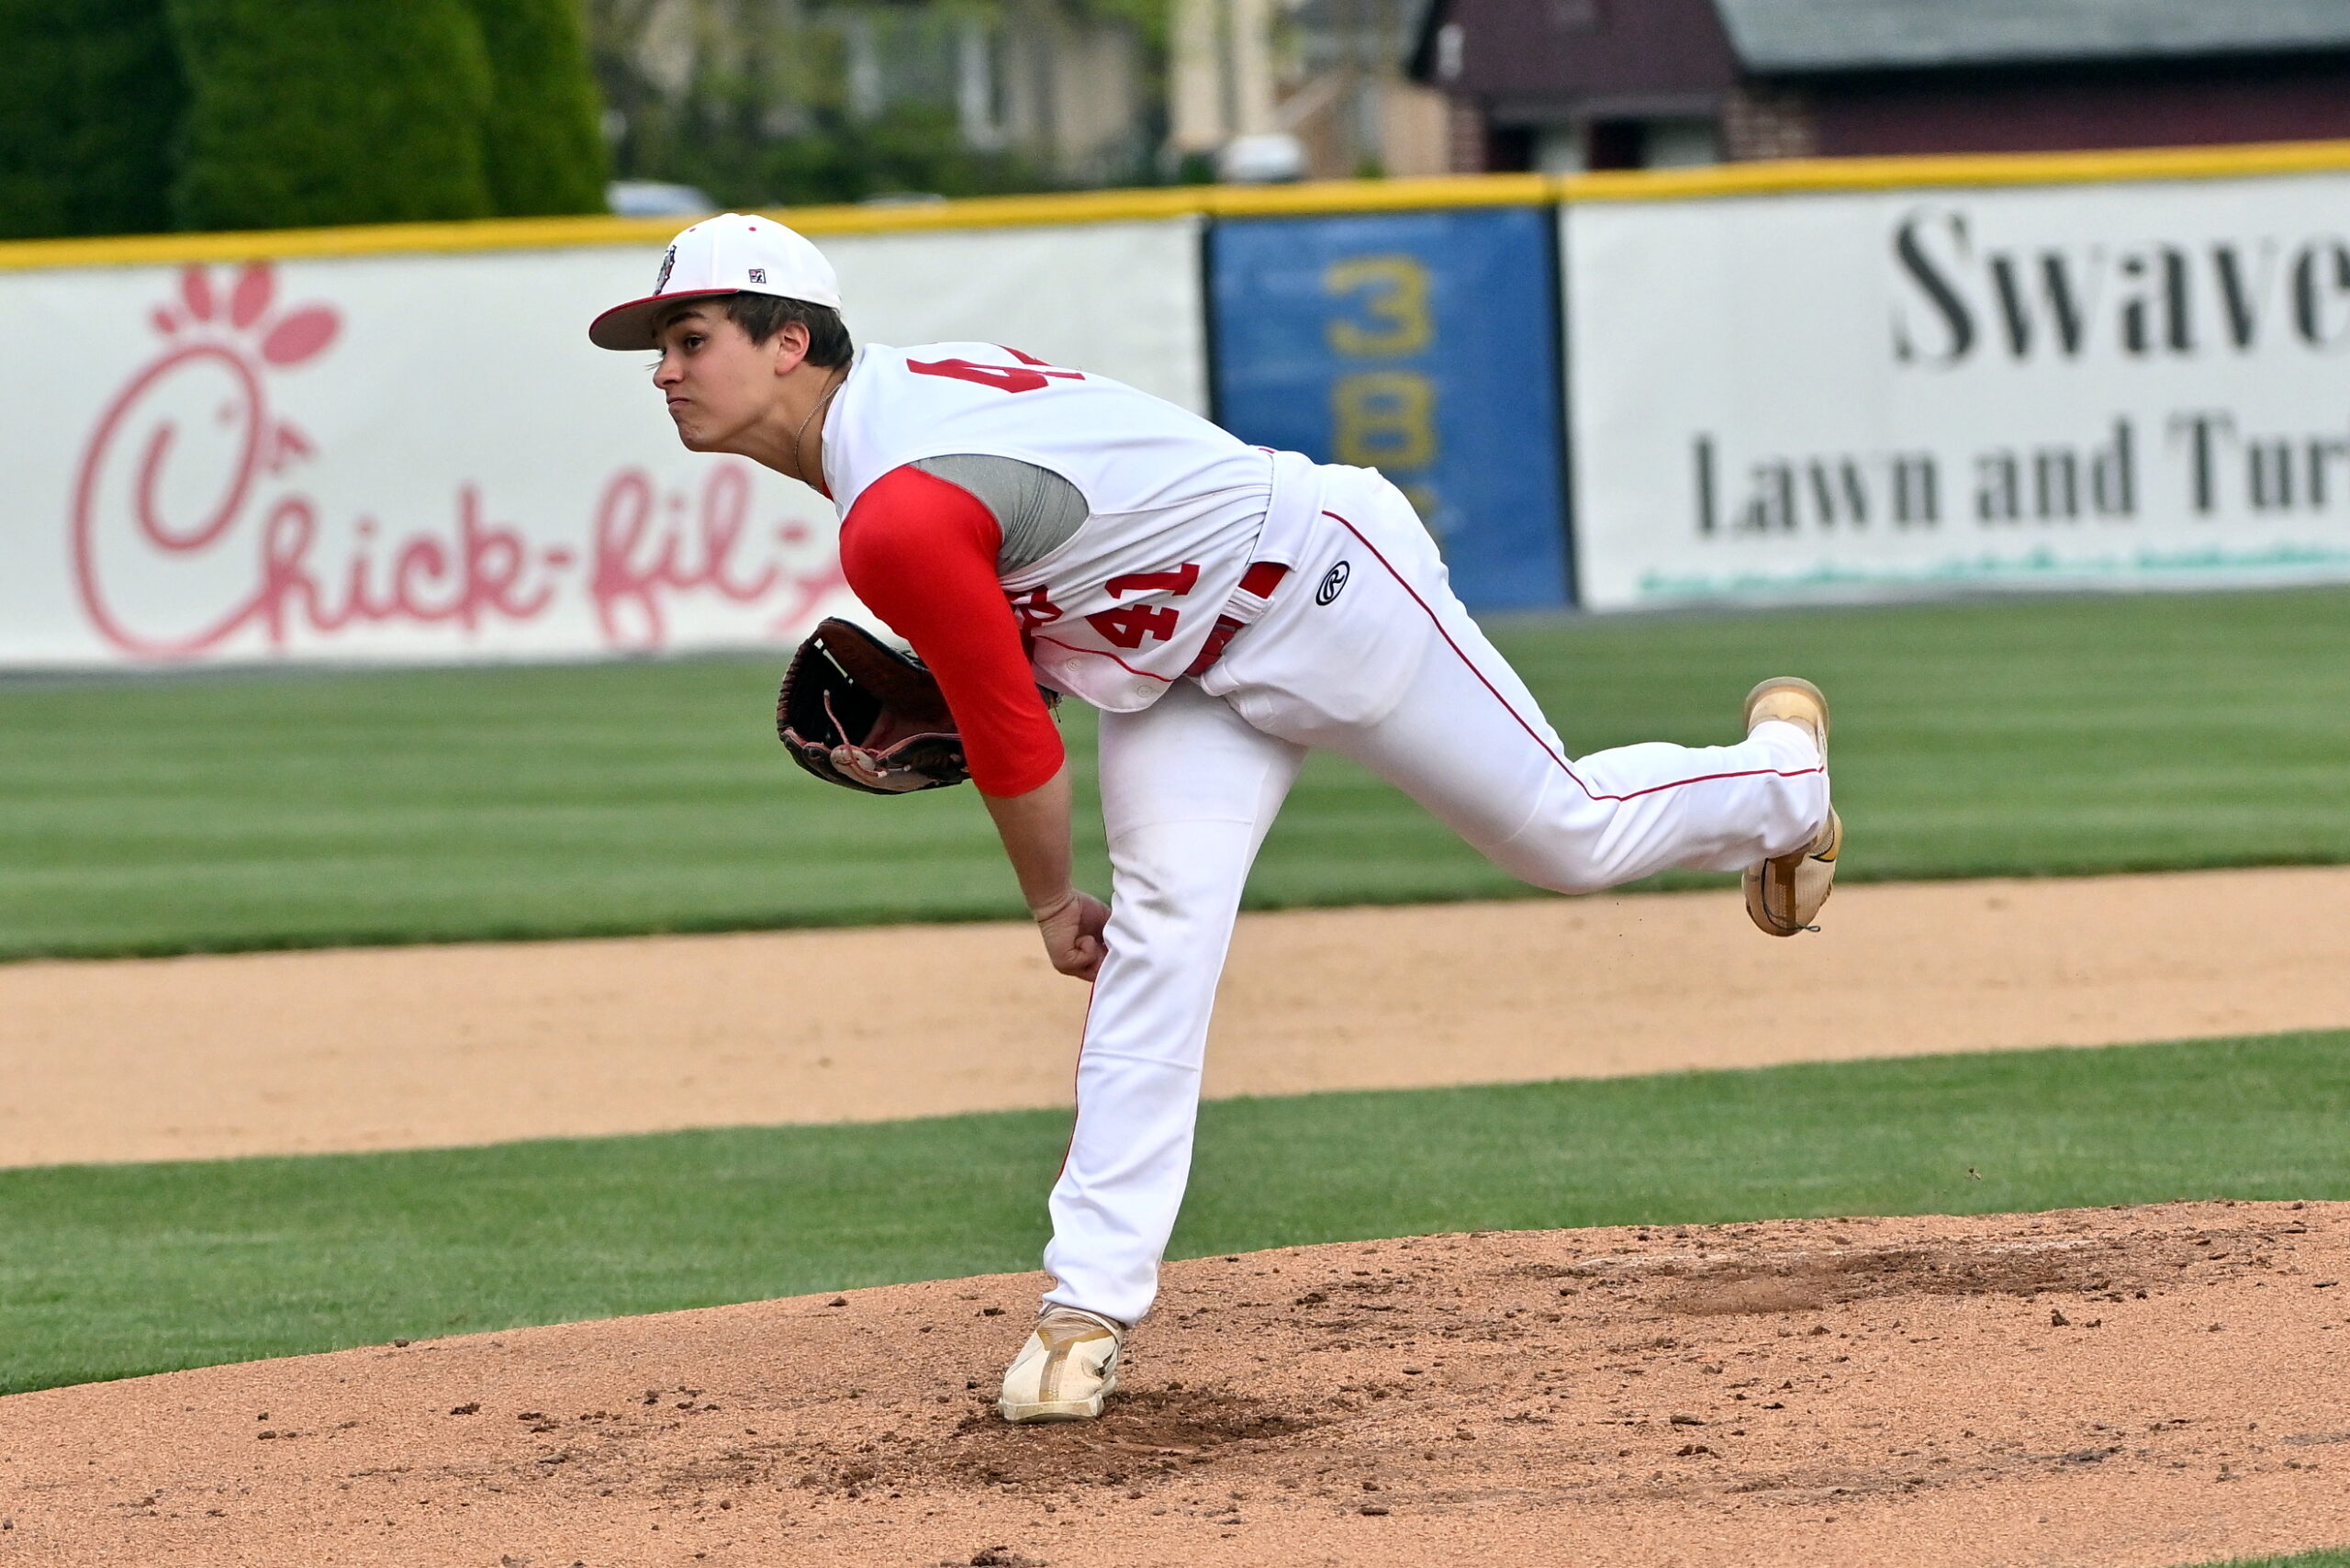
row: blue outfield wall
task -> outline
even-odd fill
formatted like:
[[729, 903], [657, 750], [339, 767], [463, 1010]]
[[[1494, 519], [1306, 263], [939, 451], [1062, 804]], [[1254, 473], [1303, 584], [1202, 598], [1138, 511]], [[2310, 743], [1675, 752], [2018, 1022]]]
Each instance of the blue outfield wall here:
[[1377, 467], [1408, 494], [1441, 545], [1456, 590], [1472, 609], [1540, 609], [1569, 602], [1554, 208], [1525, 207], [1215, 221], [1207, 237], [1214, 410], [1217, 421], [1249, 442], [1303, 452], [1319, 460]]

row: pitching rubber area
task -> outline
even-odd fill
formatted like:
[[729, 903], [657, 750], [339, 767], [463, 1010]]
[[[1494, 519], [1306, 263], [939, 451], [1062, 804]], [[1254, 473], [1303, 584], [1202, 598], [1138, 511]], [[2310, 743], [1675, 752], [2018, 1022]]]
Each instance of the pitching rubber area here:
[[2350, 1540], [2350, 1410], [2337, 1366], [2350, 1249], [2350, 1204], [2189, 1204], [2023, 1216], [1774, 1222], [1724, 1226], [1488, 1234], [1295, 1249], [1174, 1264], [1165, 1314], [1137, 1335], [1125, 1388], [1102, 1422], [1011, 1428], [993, 1414], [994, 1382], [1040, 1277], [998, 1276], [358, 1350], [0, 1399], [0, 1451], [11, 1455], [8, 1549], [35, 1562], [1089, 1564], [1723, 1564], [1872, 1568], [1889, 1563], [2179, 1565]]

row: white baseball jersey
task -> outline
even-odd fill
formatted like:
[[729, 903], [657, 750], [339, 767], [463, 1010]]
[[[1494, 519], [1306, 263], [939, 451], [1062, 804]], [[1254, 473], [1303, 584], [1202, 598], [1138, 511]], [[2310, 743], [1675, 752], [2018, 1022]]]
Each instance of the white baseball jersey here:
[[[1058, 549], [1002, 579], [1028, 632], [1038, 678], [1102, 707], [1099, 783], [1114, 880], [1106, 950], [1087, 1014], [1073, 1140], [1051, 1200], [1050, 1300], [1131, 1324], [1147, 1314], [1186, 1181], [1211, 1008], [1248, 867], [1309, 749], [1349, 756], [1417, 798], [1504, 869], [1547, 889], [1588, 891], [1673, 867], [1732, 871], [1810, 843], [1829, 810], [1823, 758], [1806, 731], [1766, 722], [1738, 745], [1699, 751], [1653, 742], [1572, 758], [1533, 700], [1453, 596], [1436, 547], [1404, 497], [1377, 474], [1250, 448], [1196, 417], [1129, 387], [989, 344], [956, 342], [903, 350], [867, 346], [836, 397], [823, 433], [827, 480], [845, 518], [867, 487], [899, 465], [962, 453], [1014, 458], [1061, 474], [1086, 499], [1089, 520]], [[1198, 681], [1182, 680], [1221, 614], [1248, 626]], [[1259, 559], [1292, 568], [1266, 599], [1236, 588]]]
[[1254, 559], [1274, 487], [1274, 458], [1184, 409], [1112, 379], [1049, 364], [994, 343], [946, 342], [901, 350], [869, 343], [860, 350], [824, 423], [826, 482], [845, 520], [867, 486], [898, 467], [925, 458], [968, 454], [1009, 457], [1051, 470], [1072, 483], [1087, 503], [1089, 519], [1065, 543], [1003, 581], [1030, 642], [1035, 672], [1045, 684], [1113, 711], [1147, 708], [1190, 666]]

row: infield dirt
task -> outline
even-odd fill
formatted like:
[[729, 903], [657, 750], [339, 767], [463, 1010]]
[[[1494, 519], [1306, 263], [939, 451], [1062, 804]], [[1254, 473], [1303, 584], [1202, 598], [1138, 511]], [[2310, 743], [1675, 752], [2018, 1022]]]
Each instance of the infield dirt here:
[[1136, 1334], [1125, 1392], [1100, 1424], [1010, 1429], [990, 1413], [999, 1370], [1024, 1329], [1040, 1276], [995, 1276], [222, 1367], [0, 1399], [0, 1562], [621, 1568], [640, 1564], [1225, 1564], [1992, 1565], [2169, 1565], [2350, 1541], [2349, 1204], [2216, 1203], [2025, 1216], [1784, 1222], [1711, 1227], [1479, 1235], [1308, 1248], [1174, 1264], [1160, 1314]]
[[[1024, 924], [0, 965], [0, 1165], [375, 1149], [729, 1125], [864, 1120], [1067, 1104], [1086, 989], [1051, 972]], [[2094, 879], [1852, 886], [1839, 890], [1818, 935], [1774, 942], [1750, 927], [1735, 891], [1287, 913], [1243, 917], [1224, 985], [1205, 1080], [1211, 1096], [1436, 1086], [1984, 1049], [2202, 1037], [2349, 1025], [2350, 867]]]

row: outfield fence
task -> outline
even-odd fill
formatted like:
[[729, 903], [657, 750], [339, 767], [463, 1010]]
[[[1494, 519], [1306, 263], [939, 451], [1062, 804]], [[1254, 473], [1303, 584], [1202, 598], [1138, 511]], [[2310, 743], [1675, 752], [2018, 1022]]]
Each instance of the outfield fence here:
[[[1415, 498], [1472, 606], [1527, 608], [1871, 597], [1930, 589], [2207, 585], [2350, 577], [2350, 142], [2134, 153], [1793, 162], [1637, 174], [1345, 183], [1280, 189], [1181, 189], [780, 212], [834, 257], [859, 340], [987, 339], [1121, 379], [1216, 418], [1247, 439], [1384, 469]], [[832, 508], [811, 491], [740, 460], [678, 450], [638, 357], [595, 352], [583, 334], [595, 309], [645, 291], [671, 221], [569, 218], [0, 245], [0, 315], [35, 352], [0, 395], [0, 443], [17, 479], [0, 520], [0, 666], [561, 657], [783, 644], [853, 603], [839, 578]]]

